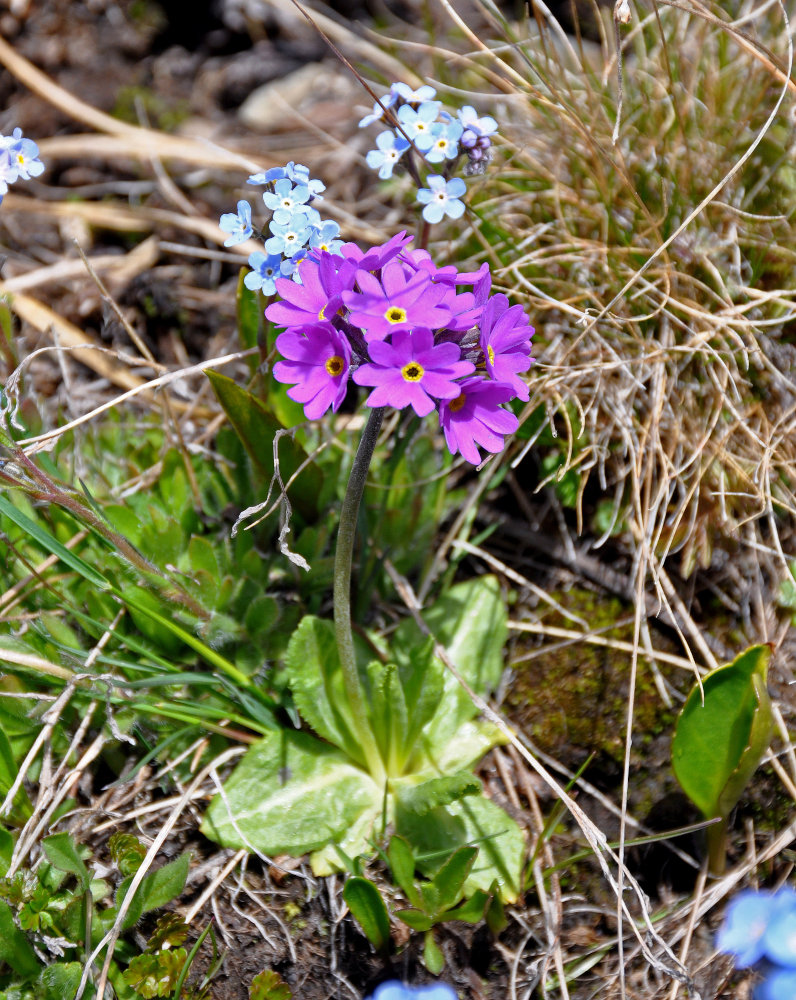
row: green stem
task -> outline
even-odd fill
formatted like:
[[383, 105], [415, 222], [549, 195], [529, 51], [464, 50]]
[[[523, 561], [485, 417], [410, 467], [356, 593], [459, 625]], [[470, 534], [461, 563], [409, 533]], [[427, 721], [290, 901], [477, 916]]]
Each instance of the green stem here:
[[357, 731], [356, 735], [364, 752], [369, 771], [377, 784], [382, 785], [386, 777], [384, 766], [368, 717], [364, 696], [356, 662], [351, 622], [350, 596], [352, 561], [358, 514], [369, 467], [384, 415], [384, 408], [373, 408], [371, 412], [357, 450], [341, 509], [335, 556], [333, 597], [335, 634], [345, 687]]
[[708, 869], [710, 874], [715, 877], [721, 877], [726, 870], [728, 817], [723, 817], [720, 822], [707, 827], [706, 831], [708, 851]]

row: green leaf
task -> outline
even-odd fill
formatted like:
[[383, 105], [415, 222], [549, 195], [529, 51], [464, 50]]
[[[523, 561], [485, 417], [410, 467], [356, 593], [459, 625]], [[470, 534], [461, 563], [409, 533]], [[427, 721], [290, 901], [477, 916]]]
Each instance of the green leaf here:
[[408, 728], [408, 717], [407, 708], [397, 666], [391, 663], [383, 664], [377, 660], [368, 665], [368, 674], [370, 690], [370, 711], [371, 725], [388, 775], [396, 775], [400, 773], [405, 757], [405, 741]]
[[390, 925], [388, 912], [383, 899], [376, 886], [370, 880], [356, 876], [348, 879], [343, 890], [343, 898], [368, 939], [378, 951], [385, 951], [390, 941]]
[[182, 947], [171, 950], [158, 952], [154, 954], [146, 953], [133, 957], [123, 975], [124, 981], [146, 1000], [158, 997], [166, 997], [172, 992], [187, 959], [187, 953]]
[[6, 496], [0, 495], [0, 513], [6, 516], [45, 549], [57, 557], [62, 563], [82, 576], [96, 587], [102, 590], [109, 587], [109, 581], [84, 560], [63, 545], [51, 534], [15, 507]]
[[390, 841], [387, 852], [390, 868], [395, 882], [399, 887], [408, 901], [415, 907], [419, 908], [423, 903], [415, 882], [415, 859], [409, 843], [403, 838], [397, 835], [393, 835]]
[[4, 827], [0, 825], [0, 877], [4, 877], [8, 871], [13, 853], [14, 843], [13, 835]]
[[404, 783], [393, 781], [394, 793], [401, 809], [422, 816], [439, 807], [447, 804], [465, 796], [477, 794], [481, 791], [481, 782], [470, 771], [459, 771], [454, 774], [431, 779], [420, 783], [412, 783], [410, 778]]
[[65, 832], [52, 835], [42, 841], [42, 847], [45, 855], [52, 865], [59, 870], [73, 874], [78, 877], [84, 891], [88, 889], [91, 882], [91, 876], [71, 836]]
[[82, 975], [82, 965], [78, 962], [58, 962], [48, 966], [42, 970], [37, 983], [39, 1000], [74, 1000]]
[[185, 852], [176, 859], [144, 877], [138, 891], [143, 905], [143, 913], [162, 907], [180, 895], [185, 885], [189, 869], [190, 852]]
[[444, 956], [437, 944], [431, 930], [427, 930], [424, 939], [424, 944], [423, 961], [428, 971], [435, 975], [440, 975], [444, 968], [445, 964]]
[[253, 978], [250, 987], [249, 1000], [291, 1000], [292, 996], [290, 988], [274, 970], [264, 970]]
[[5, 901], [0, 900], [0, 961], [4, 962], [25, 979], [32, 979], [38, 975], [41, 965], [25, 934], [19, 929], [14, 921], [11, 909]]
[[[127, 929], [135, 924], [144, 913], [165, 905], [181, 893], [186, 881], [189, 867], [190, 853], [186, 852], [176, 860], [149, 874], [143, 879], [128, 907], [122, 926]], [[121, 883], [116, 893], [116, 904], [117, 910], [128, 893], [134, 876], [130, 876]]]
[[433, 641], [432, 637], [427, 637], [423, 642], [411, 648], [399, 664], [400, 681], [403, 692], [408, 720], [406, 732], [403, 740], [405, 761], [410, 759], [423, 729], [430, 721], [439, 708], [445, 685], [446, 669], [439, 659], [434, 656]]
[[509, 740], [498, 727], [489, 722], [476, 720], [462, 723], [443, 748], [436, 745], [433, 752], [429, 751], [435, 773], [441, 772], [457, 771], [462, 768], [474, 766], [494, 746], [505, 744]]
[[672, 746], [673, 769], [681, 787], [707, 818], [726, 817], [739, 799], [768, 747], [773, 731], [772, 709], [766, 686], [767, 669], [770, 651], [768, 646], [758, 645], [748, 649], [731, 662], [713, 670], [703, 678], [704, 704], [699, 686], [695, 685], [681, 710]]
[[[16, 763], [10, 741], [0, 725], [0, 801], [2, 801], [10, 790], [17, 777], [19, 769]], [[32, 805], [24, 788], [20, 787], [14, 798], [13, 807], [11, 817], [14, 822], [21, 819], [23, 823], [32, 816]]]
[[134, 835], [121, 831], [116, 831], [109, 839], [108, 844], [109, 854], [123, 876], [127, 877], [135, 874], [140, 867], [147, 852], [145, 847]]
[[469, 875], [479, 851], [477, 846], [462, 847], [453, 854], [434, 877], [433, 884], [437, 892], [437, 916], [455, 905], [462, 898], [464, 883]]
[[443, 807], [439, 807], [422, 816], [396, 806], [395, 821], [396, 830], [412, 844], [416, 854], [418, 869], [431, 876], [440, 868], [440, 858], [465, 845], [479, 846], [478, 856], [465, 883], [465, 894], [469, 896], [477, 890], [489, 891], [495, 880], [503, 901], [514, 901], [519, 893], [521, 869], [525, 852], [524, 838], [518, 825], [499, 807], [481, 794], [471, 795]]
[[259, 294], [245, 286], [244, 279], [248, 269], [241, 268], [238, 281], [236, 299], [236, 309], [239, 339], [243, 349], [249, 349], [257, 346], [259, 333], [262, 325], [263, 312], [261, 308]]
[[290, 639], [286, 656], [288, 682], [296, 706], [303, 720], [310, 725], [317, 734], [337, 746], [353, 761], [365, 766], [366, 759], [356, 735], [356, 726], [350, 710], [339, 659], [333, 623], [313, 616], [305, 616]]
[[300, 855], [340, 839], [359, 822], [367, 832], [382, 809], [382, 792], [369, 776], [337, 749], [305, 733], [284, 730], [268, 735], [250, 748], [225, 785], [225, 795], [213, 799], [200, 828], [205, 835], [227, 847], [256, 849], [266, 854], [288, 853]]
[[477, 890], [470, 898], [454, 909], [449, 909], [445, 914], [445, 920], [457, 920], [473, 924], [477, 924], [484, 918], [487, 906], [490, 901], [489, 895], [481, 890]]
[[429, 930], [433, 922], [429, 916], [421, 911], [416, 909], [395, 910], [395, 916], [414, 930], [421, 932]]
[[447, 811], [464, 822], [467, 842], [479, 846], [479, 852], [465, 884], [465, 894], [469, 896], [478, 889], [485, 891], [497, 891], [504, 902], [513, 902], [518, 898], [521, 882], [521, 873], [526, 847], [522, 831], [516, 822], [494, 802], [479, 794], [462, 799], [447, 806]]
[[[498, 580], [491, 576], [485, 576], [453, 587], [422, 615], [432, 633], [445, 648], [465, 681], [481, 696], [485, 696], [499, 684], [504, 665], [502, 652], [507, 636], [507, 615], [500, 596]], [[449, 671], [444, 670], [444, 689], [438, 701], [438, 708], [424, 732], [424, 741], [430, 753], [442, 752], [461, 725], [476, 715], [478, 711], [467, 694]], [[398, 626], [393, 641], [393, 651], [400, 665], [408, 660], [412, 651], [424, 647], [426, 640], [412, 619], [407, 619]]]
[[[233, 380], [209, 369], [206, 373], [221, 404], [256, 467], [266, 481], [270, 481], [274, 473], [273, 440], [282, 426], [261, 400], [236, 384]], [[317, 516], [317, 506], [322, 484], [322, 475], [317, 465], [308, 463], [290, 489], [289, 495], [302, 515], [310, 521]], [[280, 470], [282, 482], [286, 483], [293, 474], [307, 459], [306, 451], [288, 436], [279, 441]]]

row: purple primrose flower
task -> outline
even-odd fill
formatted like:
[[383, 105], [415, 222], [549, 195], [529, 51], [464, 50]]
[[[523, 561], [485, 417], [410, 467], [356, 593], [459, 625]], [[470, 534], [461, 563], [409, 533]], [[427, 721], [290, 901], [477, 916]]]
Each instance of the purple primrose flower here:
[[330, 407], [336, 412], [344, 399], [348, 380], [351, 349], [347, 339], [328, 323], [320, 323], [298, 331], [292, 330], [280, 334], [276, 341], [277, 350], [288, 360], [276, 362], [272, 372], [278, 382], [293, 384], [286, 394], [303, 405], [306, 417], [313, 420], [321, 417]]
[[480, 324], [480, 346], [483, 353], [486, 371], [493, 380], [511, 385], [517, 397], [527, 402], [529, 398], [528, 386], [518, 377], [518, 373], [528, 371], [534, 360], [530, 355], [530, 339], [534, 333], [521, 306], [510, 306], [507, 297], [502, 294], [493, 295], [483, 308]]
[[299, 286], [285, 278], [277, 278], [276, 288], [283, 300], [270, 304], [265, 312], [266, 318], [277, 325], [285, 327], [299, 327], [315, 324], [321, 321], [330, 321], [343, 305], [342, 295], [345, 290], [353, 287], [355, 265], [329, 252], [319, 251], [317, 257], [312, 256], [301, 262], [297, 271], [302, 282]]
[[[275, 378], [291, 386], [287, 395], [304, 405], [307, 419], [316, 419], [330, 409], [336, 411], [345, 397], [348, 379], [371, 390], [365, 402], [372, 407], [412, 408], [422, 418], [436, 408], [449, 450], [475, 465], [481, 462], [480, 448], [492, 453], [503, 449], [504, 437], [517, 429], [518, 418], [503, 405], [518, 396], [528, 400], [528, 388], [516, 374], [531, 367], [530, 340], [533, 331], [521, 307], [510, 305], [505, 295], [489, 296], [492, 276], [486, 263], [474, 272], [459, 273], [454, 266], [437, 267], [426, 250], [410, 250], [409, 239], [402, 231], [380, 246], [363, 250], [354, 244], [332, 240], [332, 244], [304, 247], [279, 264], [280, 257], [251, 256], [253, 271], [246, 283], [272, 280], [280, 299], [267, 307], [266, 318], [286, 330], [277, 337], [277, 347], [285, 358], [274, 365]], [[315, 228], [312, 243], [336, 235], [336, 222]], [[278, 228], [287, 224], [279, 209], [274, 220]], [[277, 263], [283, 276], [275, 276]]]
[[504, 446], [503, 436], [515, 432], [519, 425], [518, 417], [500, 406], [515, 396], [512, 386], [493, 382], [478, 376], [464, 380], [459, 386], [459, 396], [440, 403], [440, 421], [448, 447], [452, 454], [461, 453], [465, 460], [475, 465], [480, 464], [481, 458], [477, 445], [493, 453], [501, 451]]
[[386, 264], [382, 269], [380, 280], [367, 271], [359, 270], [356, 275], [360, 291], [343, 291], [343, 301], [350, 310], [350, 322], [364, 329], [367, 341], [382, 340], [392, 333], [412, 327], [419, 326], [435, 329], [444, 325], [452, 318], [450, 309], [440, 304], [447, 291], [444, 286], [432, 283], [427, 273], [417, 272], [408, 278], [402, 266], [397, 261]]
[[455, 380], [474, 371], [474, 364], [461, 360], [461, 352], [458, 346], [450, 342], [435, 344], [431, 330], [421, 327], [393, 333], [392, 342], [374, 341], [368, 346], [372, 361], [358, 368], [353, 377], [356, 384], [376, 387], [365, 402], [371, 407], [392, 406], [399, 409], [411, 405], [419, 417], [427, 416], [435, 407], [432, 397], [440, 399], [452, 399], [459, 395], [460, 389]]

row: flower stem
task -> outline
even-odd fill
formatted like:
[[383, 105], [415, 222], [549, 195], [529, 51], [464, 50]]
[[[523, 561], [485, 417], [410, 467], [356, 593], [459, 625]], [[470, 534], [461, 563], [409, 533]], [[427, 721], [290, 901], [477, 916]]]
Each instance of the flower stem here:
[[356, 662], [351, 623], [350, 594], [353, 551], [359, 509], [370, 463], [384, 415], [384, 408], [375, 408], [371, 411], [357, 450], [341, 509], [335, 556], [333, 597], [335, 634], [345, 687], [357, 731], [356, 735], [364, 752], [369, 771], [377, 784], [382, 785], [386, 776], [383, 762], [368, 717], [364, 696]]

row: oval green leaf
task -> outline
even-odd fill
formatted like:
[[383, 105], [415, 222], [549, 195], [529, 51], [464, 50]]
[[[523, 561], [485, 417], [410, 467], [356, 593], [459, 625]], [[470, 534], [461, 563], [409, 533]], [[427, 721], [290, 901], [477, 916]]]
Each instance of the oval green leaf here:
[[390, 925], [388, 911], [378, 888], [366, 878], [356, 876], [348, 879], [343, 890], [343, 898], [352, 914], [359, 924], [370, 942], [379, 951], [385, 951], [390, 941]]
[[730, 663], [716, 668], [704, 677], [701, 686], [695, 685], [681, 710], [672, 746], [672, 762], [675, 775], [684, 791], [707, 818], [726, 817], [738, 801], [768, 747], [773, 730], [772, 708], [766, 687], [766, 677], [770, 651], [767, 645], [756, 645], [747, 650]]

